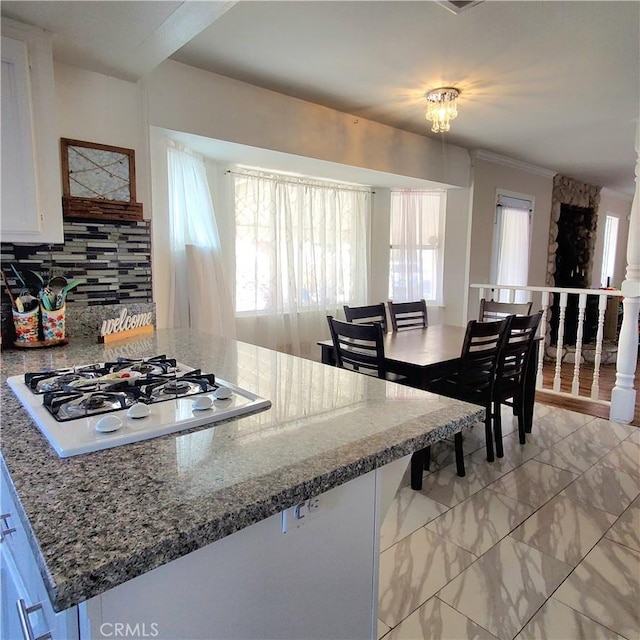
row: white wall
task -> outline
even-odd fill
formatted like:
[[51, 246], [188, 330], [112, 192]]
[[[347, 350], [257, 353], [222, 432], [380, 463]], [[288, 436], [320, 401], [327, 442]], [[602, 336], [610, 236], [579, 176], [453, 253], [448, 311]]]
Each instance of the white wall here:
[[[618, 217], [618, 238], [614, 276], [610, 285], [619, 289], [625, 277], [627, 262], [627, 244], [629, 236], [629, 218], [631, 210], [632, 198], [617, 194], [607, 189], [602, 189], [598, 212], [592, 281], [592, 287], [597, 288], [601, 287], [600, 277], [602, 266], [604, 238], [604, 227], [607, 214]], [[636, 238], [635, 243], [640, 241]]]
[[[545, 283], [552, 188], [553, 190], [553, 173], [514, 164], [508, 166], [475, 156], [472, 161], [473, 179], [472, 216], [470, 266], [470, 283], [490, 283], [491, 257], [497, 190], [505, 190], [532, 197], [534, 202], [528, 285], [542, 287]], [[468, 318], [476, 318], [479, 307], [477, 290], [470, 290], [469, 296]]]
[[62, 64], [56, 63], [54, 67], [55, 91], [57, 107], [58, 131], [59, 137], [68, 138], [134, 149], [136, 175], [137, 201], [143, 203], [144, 218], [151, 218], [150, 200], [148, 148], [141, 88], [138, 84], [117, 79], [101, 74]]
[[375, 187], [372, 199], [372, 217], [370, 247], [370, 279], [368, 283], [369, 303], [375, 303], [386, 302], [389, 298], [389, 273], [390, 251], [390, 220], [391, 190], [387, 188]]
[[470, 200], [472, 189], [448, 189], [445, 231], [445, 246], [443, 292], [444, 308], [441, 317], [442, 323], [463, 326], [467, 323], [467, 295], [468, 287], [471, 282], [468, 269], [469, 249], [471, 241], [470, 229], [472, 220]]
[[145, 79], [150, 125], [281, 152], [432, 181], [447, 185], [467, 187], [469, 183], [469, 153], [465, 149], [340, 112], [171, 61], [165, 61]]

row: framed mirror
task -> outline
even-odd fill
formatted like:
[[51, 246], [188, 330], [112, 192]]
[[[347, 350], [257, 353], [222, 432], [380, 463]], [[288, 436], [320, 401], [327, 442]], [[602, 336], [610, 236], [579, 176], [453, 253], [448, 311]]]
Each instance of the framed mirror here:
[[63, 213], [65, 218], [97, 219], [104, 220], [142, 220], [142, 204], [136, 202], [135, 165], [135, 151], [130, 149], [82, 141], [61, 138], [61, 156], [63, 196]]

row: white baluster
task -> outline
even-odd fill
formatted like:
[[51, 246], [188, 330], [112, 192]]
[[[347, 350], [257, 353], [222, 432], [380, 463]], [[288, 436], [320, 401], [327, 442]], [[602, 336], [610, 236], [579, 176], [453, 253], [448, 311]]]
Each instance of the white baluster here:
[[[616, 382], [612, 391], [610, 419], [616, 421], [627, 423], [631, 422], [634, 416], [636, 392], [634, 388], [634, 381], [638, 355], [638, 318], [640, 310], [640, 295], [625, 297], [623, 301], [623, 320], [618, 342], [618, 349], [616, 371]], [[640, 281], [636, 281], [634, 293], [640, 293]]]
[[556, 362], [554, 379], [553, 384], [553, 390], [557, 392], [561, 390], [561, 370], [564, 334], [564, 327], [568, 294], [565, 292], [560, 292], [559, 311], [559, 317], [556, 350]]
[[541, 294], [541, 309], [543, 313], [541, 317], [539, 334], [542, 338], [539, 343], [538, 347], [539, 351], [537, 376], [536, 381], [536, 388], [543, 388], [543, 364], [545, 355], [545, 351], [547, 327], [547, 322], [549, 305], [550, 293], [549, 291], [543, 291]]
[[509, 303], [513, 303], [515, 299], [515, 289], [509, 289], [508, 292], [508, 301]]
[[634, 416], [636, 393], [634, 381], [638, 355], [638, 316], [640, 309], [640, 244], [638, 240], [640, 236], [640, 120], [636, 127], [636, 141], [635, 192], [631, 208], [627, 249], [627, 262], [626, 275], [621, 287], [623, 297], [623, 320], [618, 342], [618, 352], [616, 370], [616, 382], [612, 391], [610, 419], [622, 422], [631, 422]]
[[594, 365], [593, 380], [591, 390], [591, 399], [597, 400], [599, 393], [599, 383], [603, 337], [604, 318], [608, 300], [608, 296], [605, 294], [599, 295], [598, 315], [598, 319]]
[[579, 373], [582, 355], [581, 356], [585, 313], [587, 298], [586, 294], [580, 293], [578, 301], [578, 320], [574, 360], [574, 371], [571, 391], [572, 395], [579, 396]]

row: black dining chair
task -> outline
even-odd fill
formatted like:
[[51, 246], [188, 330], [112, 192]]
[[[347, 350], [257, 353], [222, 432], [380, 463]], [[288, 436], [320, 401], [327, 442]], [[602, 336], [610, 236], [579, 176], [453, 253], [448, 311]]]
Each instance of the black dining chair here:
[[[499, 321], [481, 323], [474, 320], [468, 323], [459, 361], [456, 370], [427, 384], [426, 389], [431, 392], [479, 405], [485, 407], [485, 433], [487, 460], [492, 462], [494, 458], [492, 423], [492, 406], [495, 375], [499, 358], [508, 334], [511, 316]], [[412, 457], [411, 479], [413, 489], [420, 489], [422, 482], [422, 469], [417, 469], [421, 461], [427, 470], [430, 462], [430, 446], [423, 450], [422, 460], [419, 455]], [[462, 432], [454, 435], [457, 475], [465, 476], [462, 441]]]
[[510, 315], [529, 315], [531, 311], [532, 302], [520, 303], [509, 303], [483, 299], [480, 300], [479, 321], [483, 322], [500, 320]]
[[335, 319], [331, 316], [327, 316], [333, 344], [337, 366], [380, 378], [387, 379], [387, 373], [384, 355], [383, 332], [381, 323], [377, 322], [370, 324], [356, 324]]
[[524, 404], [526, 390], [525, 386], [526, 372], [533, 351], [536, 347], [535, 338], [541, 319], [542, 311], [533, 315], [512, 317], [510, 323], [505, 342], [498, 360], [493, 396], [493, 427], [497, 457], [503, 457], [502, 429], [501, 418], [501, 404], [511, 406], [518, 420], [519, 444], [526, 444]]
[[395, 303], [392, 301], [388, 301], [389, 314], [391, 319], [392, 329], [395, 332], [407, 329], [426, 328], [428, 325], [428, 317], [426, 303], [424, 299], [417, 301]]
[[344, 305], [344, 311], [347, 322], [359, 324], [368, 324], [374, 322], [380, 322], [383, 332], [386, 333], [388, 329], [385, 307], [384, 302], [379, 304], [364, 306], [352, 306]]

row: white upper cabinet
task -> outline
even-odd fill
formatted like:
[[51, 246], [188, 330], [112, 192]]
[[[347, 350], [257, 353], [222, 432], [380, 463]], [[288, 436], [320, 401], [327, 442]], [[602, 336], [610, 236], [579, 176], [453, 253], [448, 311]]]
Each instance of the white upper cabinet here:
[[2, 90], [1, 94], [2, 122], [1, 129], [2, 151], [1, 218], [0, 231], [2, 241], [28, 243], [63, 243], [60, 170], [57, 130], [51, 34], [40, 29], [2, 18]]

